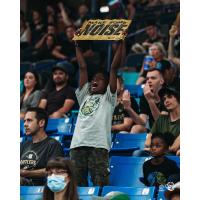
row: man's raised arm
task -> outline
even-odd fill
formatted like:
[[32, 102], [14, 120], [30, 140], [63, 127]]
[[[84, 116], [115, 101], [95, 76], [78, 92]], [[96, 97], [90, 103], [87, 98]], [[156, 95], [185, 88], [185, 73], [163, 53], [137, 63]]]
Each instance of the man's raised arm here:
[[117, 48], [116, 52], [111, 65], [110, 73], [110, 77], [109, 82], [110, 88], [112, 93], [115, 93], [117, 88], [117, 70], [119, 67], [121, 63], [122, 49], [123, 44], [124, 46], [124, 41], [120, 41], [120, 43]]
[[87, 66], [87, 65], [84, 58], [81, 50], [79, 46], [78, 45], [77, 41], [75, 41], [76, 53], [77, 60], [79, 65], [79, 88], [81, 89], [84, 85], [84, 84], [88, 82]]

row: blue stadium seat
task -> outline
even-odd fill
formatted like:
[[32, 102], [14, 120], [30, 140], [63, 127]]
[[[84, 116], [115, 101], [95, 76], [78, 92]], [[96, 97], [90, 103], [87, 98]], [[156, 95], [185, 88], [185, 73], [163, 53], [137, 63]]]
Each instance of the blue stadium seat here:
[[21, 119], [20, 122], [20, 136], [24, 136], [25, 135], [24, 126], [24, 120]]
[[124, 85], [124, 88], [129, 91], [131, 95], [137, 98], [142, 96], [143, 94], [143, 90], [141, 86], [142, 85], [131, 84], [128, 84]]
[[94, 186], [96, 187], [78, 187], [78, 191], [79, 197], [80, 200], [91, 200], [92, 198], [92, 196], [98, 196], [100, 192], [100, 187], [98, 186]]
[[110, 162], [110, 185], [115, 186], [138, 187], [144, 187], [144, 184], [138, 179], [143, 176], [142, 168], [143, 164], [148, 158], [144, 157], [116, 156], [112, 156]]
[[43, 190], [43, 186], [20, 186], [20, 199], [23, 200], [42, 200]]
[[157, 200], [166, 200], [165, 196], [164, 195], [164, 194], [167, 189], [165, 187], [161, 186], [160, 185], [158, 192]]
[[52, 68], [56, 63], [56, 62], [57, 61], [53, 60], [49, 59], [51, 60], [42, 60], [35, 63], [34, 62], [33, 69], [36, 70], [38, 72], [48, 71], [51, 72]]
[[111, 186], [104, 186], [102, 192], [101, 196], [105, 196], [108, 193], [112, 191], [117, 191], [125, 193], [129, 196], [130, 200], [152, 200], [154, 199], [155, 191], [155, 187], [127, 187]]
[[119, 75], [123, 78], [124, 82], [124, 85], [132, 85], [136, 84], [136, 82], [139, 76], [139, 73], [138, 72], [126, 71], [122, 71], [118, 73], [120, 74]]
[[[20, 186], [20, 199], [25, 200], [42, 200], [43, 191], [44, 187], [42, 186]], [[78, 191], [79, 197], [80, 200], [91, 200], [92, 198], [92, 196], [98, 196], [100, 191], [100, 187], [98, 186], [94, 186], [96, 187], [78, 187]]]
[[56, 119], [49, 119], [48, 122], [46, 130], [47, 133], [53, 133], [66, 135], [71, 134], [72, 123], [72, 119], [70, 118], [58, 118]]
[[127, 155], [131, 156], [133, 152], [134, 151], [139, 149], [143, 149], [144, 147], [144, 143], [146, 139], [146, 133], [136, 134], [122, 134], [118, 133], [115, 138], [113, 142], [112, 147], [110, 151], [110, 155]]
[[167, 156], [168, 158], [176, 162], [178, 167], [180, 168], [180, 157], [178, 156]]

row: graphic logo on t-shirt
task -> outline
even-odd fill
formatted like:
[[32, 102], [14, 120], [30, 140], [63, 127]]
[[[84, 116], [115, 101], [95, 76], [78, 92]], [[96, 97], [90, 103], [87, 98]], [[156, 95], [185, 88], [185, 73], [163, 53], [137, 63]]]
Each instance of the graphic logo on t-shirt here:
[[31, 169], [36, 167], [37, 161], [37, 156], [35, 152], [33, 151], [29, 151], [27, 152], [26, 152], [20, 162], [20, 166], [24, 169]]
[[89, 116], [93, 115], [93, 114], [98, 108], [100, 104], [100, 96], [91, 96], [90, 98], [85, 101], [80, 111], [80, 114], [83, 116]]
[[151, 172], [148, 176], [148, 178], [147, 178], [150, 185], [152, 186], [156, 184], [157, 183], [160, 185], [164, 185], [167, 181], [167, 180], [164, 174], [160, 172]]

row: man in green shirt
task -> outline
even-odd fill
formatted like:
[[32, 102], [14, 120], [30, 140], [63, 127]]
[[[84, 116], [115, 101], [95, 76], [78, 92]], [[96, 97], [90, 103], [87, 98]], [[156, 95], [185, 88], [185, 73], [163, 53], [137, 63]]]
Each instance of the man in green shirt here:
[[148, 134], [145, 142], [145, 146], [144, 150], [139, 150], [134, 152], [134, 156], [148, 156], [149, 154], [151, 139], [152, 134], [158, 133], [165, 134], [171, 134], [174, 136], [174, 140], [173, 144], [169, 147], [169, 152], [176, 155], [180, 155], [180, 95], [178, 91], [174, 88], [170, 87], [164, 87], [166, 88], [162, 88], [159, 92], [159, 96], [163, 99], [164, 105], [168, 112], [168, 114], [167, 115], [161, 114], [160, 115], [156, 121], [155, 121], [151, 130]]
[[169, 134], [171, 133], [174, 137], [174, 143], [169, 147], [169, 151], [178, 155], [180, 154], [180, 106], [180, 95], [178, 91], [171, 87], [168, 87], [161, 89], [159, 93], [160, 97], [164, 100], [164, 105], [168, 111], [169, 115], [160, 115], [158, 119], [155, 122], [152, 128], [150, 133], [148, 134], [147, 139], [145, 143], [145, 150], [148, 150], [151, 142], [151, 137], [153, 133], [159, 132], [163, 134]]

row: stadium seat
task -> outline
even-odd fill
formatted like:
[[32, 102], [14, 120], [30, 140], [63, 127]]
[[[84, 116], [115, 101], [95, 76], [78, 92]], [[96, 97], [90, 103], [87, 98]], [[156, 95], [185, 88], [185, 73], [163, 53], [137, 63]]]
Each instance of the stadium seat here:
[[51, 60], [42, 60], [37, 62], [33, 64], [33, 69], [37, 71], [38, 72], [48, 71], [51, 72], [52, 68], [56, 63], [56, 62], [57, 61], [53, 60], [49, 59]]
[[167, 191], [166, 187], [162, 186], [160, 186], [158, 192], [157, 196], [157, 200], [166, 200], [165, 196], [164, 195], [165, 191]]
[[129, 196], [130, 200], [153, 200], [154, 198], [155, 192], [155, 188], [153, 187], [127, 187], [111, 186], [104, 186], [102, 192], [101, 196], [105, 196], [108, 193], [112, 191], [116, 191], [125, 193]]
[[112, 156], [110, 162], [110, 185], [113, 186], [117, 186], [136, 187], [144, 187], [144, 184], [138, 179], [143, 176], [142, 168], [143, 164], [148, 158], [146, 157], [139, 157], [121, 156]]
[[124, 81], [124, 85], [132, 85], [136, 84], [136, 82], [139, 76], [139, 73], [138, 72], [128, 71], [122, 71], [118, 74], [123, 78]]
[[49, 119], [48, 122], [46, 130], [47, 133], [52, 133], [61, 134], [65, 135], [64, 134], [68, 135], [66, 134], [71, 134], [72, 123], [72, 119], [70, 118], [58, 118], [56, 119]]
[[119, 134], [116, 134], [115, 138], [112, 144], [112, 147], [110, 151], [110, 155], [127, 155], [131, 156], [134, 151], [139, 149], [143, 149], [144, 147], [144, 143], [146, 139], [146, 133], [136, 134], [123, 134], [117, 133]]
[[143, 94], [143, 90], [141, 86], [142, 85], [137, 85], [134, 84], [130, 85], [124, 85], [124, 88], [129, 91], [131, 95], [137, 98], [142, 96]]
[[92, 198], [92, 196], [98, 196], [100, 192], [100, 187], [98, 186], [94, 186], [96, 187], [78, 187], [79, 200], [91, 200]]
[[178, 167], [180, 168], [180, 157], [178, 156], [167, 156], [168, 158], [176, 162]]
[[24, 120], [21, 119], [20, 122], [20, 136], [24, 136], [25, 135], [24, 126]]
[[43, 188], [43, 186], [20, 186], [20, 199], [23, 200], [42, 200]]
[[24, 75], [27, 71], [32, 69], [32, 67], [33, 67], [31, 62], [23, 62], [21, 63], [20, 64], [20, 80], [22, 80], [24, 76]]

